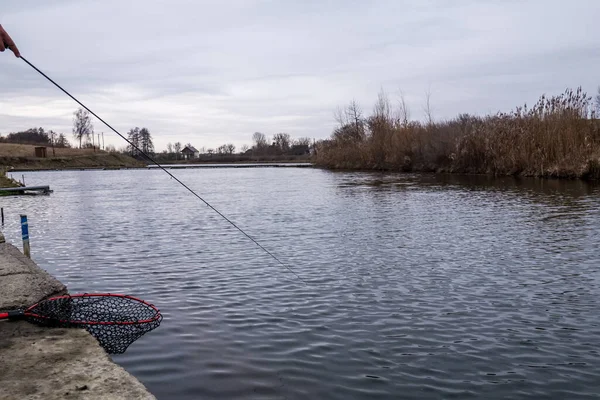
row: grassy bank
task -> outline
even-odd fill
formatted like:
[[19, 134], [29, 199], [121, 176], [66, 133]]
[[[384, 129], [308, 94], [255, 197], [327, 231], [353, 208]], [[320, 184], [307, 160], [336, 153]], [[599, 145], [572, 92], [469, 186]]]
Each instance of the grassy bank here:
[[0, 188], [6, 188], [17, 187], [21, 186], [19, 182], [6, 176], [6, 172], [4, 169], [0, 168]]
[[143, 167], [147, 164], [137, 160], [127, 155], [115, 153], [109, 153], [97, 150], [95, 152], [91, 149], [55, 149], [56, 156], [54, 156], [51, 148], [47, 148], [47, 158], [38, 158], [34, 156], [34, 146], [30, 145], [1, 143], [0, 146], [0, 167], [9, 170], [35, 170], [58, 169], [101, 168], [128, 168]]
[[500, 113], [483, 117], [466, 115], [461, 115], [450, 121], [422, 123], [408, 120], [406, 108], [401, 105], [400, 110], [393, 110], [387, 97], [381, 94], [371, 116], [364, 117], [356, 105], [352, 104], [340, 116], [340, 125], [329, 139], [318, 144], [315, 161], [318, 166], [334, 169], [353, 169], [465, 173], [594, 179], [600, 179], [600, 120], [595, 118], [591, 99], [579, 89], [575, 91], [568, 90], [562, 95], [548, 98], [544, 96], [531, 108], [519, 107], [509, 113]]

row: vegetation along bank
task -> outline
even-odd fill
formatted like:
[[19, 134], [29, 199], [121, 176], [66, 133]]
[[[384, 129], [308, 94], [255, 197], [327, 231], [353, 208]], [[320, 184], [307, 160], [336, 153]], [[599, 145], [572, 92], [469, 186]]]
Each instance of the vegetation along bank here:
[[451, 120], [436, 122], [426, 106], [427, 122], [411, 121], [408, 108], [402, 98], [397, 109], [393, 108], [388, 97], [381, 93], [371, 115], [366, 117], [354, 101], [337, 115], [339, 126], [333, 133], [330, 139], [318, 143], [314, 160], [318, 166], [334, 169], [349, 169], [467, 173], [543, 177], [578, 178], [593, 180], [600, 180], [600, 120], [596, 117], [600, 106], [600, 90], [595, 102], [580, 89], [566, 90], [562, 95], [551, 97], [542, 96], [533, 107], [519, 107], [511, 112], [484, 116], [460, 115]]

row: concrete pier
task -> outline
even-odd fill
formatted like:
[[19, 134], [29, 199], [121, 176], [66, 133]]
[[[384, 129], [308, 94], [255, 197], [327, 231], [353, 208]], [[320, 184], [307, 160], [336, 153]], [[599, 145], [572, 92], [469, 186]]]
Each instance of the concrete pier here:
[[[112, 361], [91, 335], [84, 330], [76, 329], [41, 328], [24, 321], [5, 321], [0, 321], [0, 400], [33, 399], [155, 399], [138, 380]], [[25, 256], [15, 247], [5, 242], [0, 232], [0, 312], [24, 308], [48, 297], [67, 293], [67, 288]]]

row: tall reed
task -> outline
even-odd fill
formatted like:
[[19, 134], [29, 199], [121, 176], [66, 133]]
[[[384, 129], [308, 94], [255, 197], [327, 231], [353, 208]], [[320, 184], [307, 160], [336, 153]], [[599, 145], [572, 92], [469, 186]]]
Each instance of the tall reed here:
[[533, 107], [521, 106], [508, 113], [499, 113], [482, 117], [463, 114], [451, 120], [438, 122], [429, 119], [426, 123], [408, 120], [404, 101], [398, 110], [393, 110], [386, 95], [380, 94], [372, 114], [365, 117], [354, 101], [343, 111], [338, 112], [339, 127], [334, 131], [330, 139], [319, 142], [316, 147], [315, 162], [321, 166], [334, 169], [361, 169], [411, 171], [424, 171], [553, 177], [600, 179], [600, 120], [595, 118], [592, 101], [579, 87], [575, 90], [568, 89], [561, 95], [549, 97], [542, 96]]

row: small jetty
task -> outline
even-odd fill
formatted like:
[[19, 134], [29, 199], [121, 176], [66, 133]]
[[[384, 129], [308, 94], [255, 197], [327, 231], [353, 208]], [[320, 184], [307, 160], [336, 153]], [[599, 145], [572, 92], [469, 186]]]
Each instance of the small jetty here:
[[22, 187], [0, 188], [0, 196], [7, 195], [30, 195], [49, 194], [53, 192], [50, 188], [50, 186], [24, 186]]

